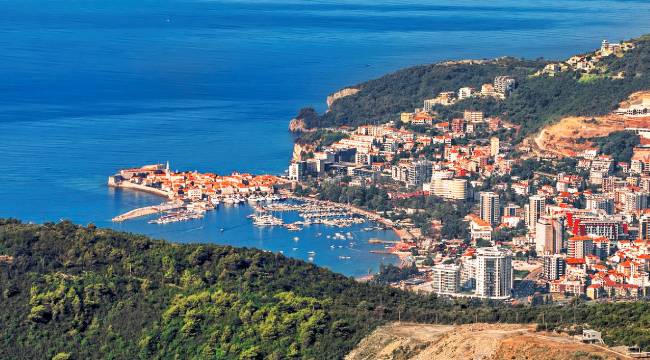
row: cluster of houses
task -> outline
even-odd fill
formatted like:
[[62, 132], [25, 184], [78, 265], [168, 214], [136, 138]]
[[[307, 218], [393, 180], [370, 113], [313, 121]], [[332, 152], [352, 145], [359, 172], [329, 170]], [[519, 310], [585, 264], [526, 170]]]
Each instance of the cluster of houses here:
[[[578, 163], [587, 177], [569, 173], [543, 174], [546, 178], [543, 186], [535, 180], [518, 180], [515, 176], [511, 181], [495, 184], [487, 191], [472, 191], [481, 185], [481, 179], [497, 172], [507, 174], [516, 160], [503, 158], [506, 166], [498, 166], [502, 149], [494, 142], [490, 148], [449, 146], [445, 150], [445, 158], [426, 166], [431, 169], [431, 180], [420, 184], [424, 194], [437, 195], [451, 200], [468, 199], [478, 200], [478, 210], [466, 217], [473, 246], [465, 247], [463, 242], [452, 239], [425, 242], [435, 249], [435, 266], [423, 266], [427, 274], [426, 280], [416, 288], [451, 296], [474, 296], [476, 291], [477, 247], [488, 245], [504, 246], [510, 253], [531, 254], [534, 260], [516, 262], [510, 259], [512, 265], [499, 268], [499, 277], [511, 281], [513, 277], [507, 275], [508, 271], [537, 269], [539, 275], [527, 281], [535, 281], [537, 289], [544, 289], [557, 299], [572, 296], [585, 296], [592, 299], [612, 299], [644, 297], [650, 295], [650, 173], [645, 165], [614, 164], [611, 157], [592, 151], [579, 154]], [[502, 199], [506, 190], [526, 199], [524, 206], [510, 202], [503, 204]], [[496, 231], [520, 230], [519, 235], [506, 242], [494, 238]], [[636, 129], [641, 136], [641, 145], [634, 151], [643, 153], [650, 134], [650, 129]], [[477, 164], [474, 169], [466, 169], [456, 154], [465, 154]], [[465, 175], [477, 175], [479, 180], [469, 181]], [[502, 298], [502, 292], [491, 298]]]
[[283, 179], [270, 175], [257, 175], [234, 173], [227, 176], [220, 176], [214, 173], [184, 172], [171, 171], [167, 162], [166, 166], [162, 164], [149, 165], [138, 168], [124, 169], [117, 174], [109, 178], [109, 185], [118, 185], [128, 187], [135, 187], [147, 191], [154, 191], [167, 196], [171, 199], [177, 199], [191, 201], [213, 200], [213, 202], [222, 200], [223, 198], [235, 196], [246, 197], [253, 194], [272, 194], [283, 183]]
[[[610, 43], [608, 40], [603, 40], [600, 49], [586, 54], [573, 56], [565, 61], [558, 63], [551, 63], [545, 66], [544, 69], [540, 70], [536, 75], [546, 75], [553, 76], [558, 73], [570, 71], [574, 71], [586, 74], [596, 73], [600, 70], [599, 63], [603, 58], [611, 56], [621, 56], [626, 52], [632, 49], [636, 46], [631, 42]], [[623, 74], [617, 74], [616, 76], [623, 76]]]
[[646, 128], [629, 129], [639, 135], [640, 141], [639, 145], [634, 147], [633, 154], [629, 163], [625, 162], [619, 162], [615, 164], [611, 156], [599, 154], [597, 148], [588, 148], [577, 154], [578, 160], [578, 168], [589, 170], [589, 178], [591, 183], [600, 186], [604, 178], [616, 167], [620, 168], [624, 174], [628, 174], [634, 176], [647, 176], [650, 172], [650, 130]]
[[[469, 234], [468, 239], [446, 239], [441, 236], [444, 220], [431, 221], [429, 235], [424, 235], [409, 217], [397, 221], [412, 234], [408, 242], [398, 244], [406, 251], [417, 253], [414, 258], [423, 275], [408, 284], [420, 290], [435, 292], [442, 295], [504, 299], [529, 295], [541, 289], [555, 297], [586, 296], [592, 299], [633, 298], [649, 295], [650, 279], [650, 129], [642, 128], [632, 129], [642, 138], [629, 163], [616, 163], [611, 156], [599, 153], [599, 149], [588, 149], [576, 155], [577, 167], [566, 172], [555, 173], [535, 172], [534, 178], [524, 179], [512, 174], [515, 167], [523, 162], [522, 156], [515, 156], [512, 147], [498, 136], [504, 127], [517, 130], [497, 117], [487, 117], [481, 111], [465, 110], [462, 118], [438, 119], [434, 106], [445, 106], [473, 96], [493, 96], [505, 98], [517, 84], [512, 77], [500, 76], [491, 84], [485, 84], [479, 92], [472, 88], [440, 93], [436, 98], [425, 100], [422, 109], [401, 113], [399, 121], [406, 126], [397, 126], [395, 122], [341, 129], [347, 137], [315, 152], [308, 158], [291, 162], [289, 180], [300, 181], [310, 178], [350, 177], [350, 185], [382, 184], [395, 191], [389, 194], [395, 198], [433, 196], [451, 201], [466, 201], [478, 204], [464, 220]], [[602, 48], [591, 55], [571, 59], [561, 66], [588, 72], [589, 67], [581, 62], [596, 63], [605, 56], [617, 55], [634, 47], [631, 43], [611, 44], [604, 42]], [[620, 110], [628, 116], [647, 116], [647, 99], [642, 96], [640, 101]], [[406, 214], [416, 214], [423, 209], [396, 209]], [[515, 281], [515, 271], [528, 275]], [[533, 282], [534, 286], [522, 288], [520, 284]]]
[[[454, 199], [466, 199], [469, 195], [466, 177], [472, 174], [489, 175], [500, 172], [507, 173], [513, 162], [504, 155], [510, 148], [509, 144], [501, 142], [498, 137], [491, 137], [488, 144], [480, 145], [474, 142], [464, 145], [454, 145], [453, 140], [477, 133], [488, 134], [511, 125], [505, 124], [497, 117], [486, 118], [481, 111], [465, 111], [464, 117], [449, 121], [433, 122], [432, 116], [426, 112], [407, 113], [411, 115], [405, 122], [411, 122], [415, 119], [426, 118], [430, 127], [437, 130], [435, 135], [420, 134], [410, 130], [397, 128], [393, 122], [380, 125], [364, 125], [348, 132], [347, 137], [318, 152], [313, 153], [313, 157], [299, 161], [293, 161], [289, 168], [289, 180], [301, 181], [310, 176], [317, 177], [343, 175], [352, 177], [355, 184], [376, 181], [384, 176], [413, 189], [417, 188], [445, 198]], [[410, 155], [422, 153], [425, 148], [429, 149], [429, 158]]]
[[492, 83], [487, 83], [482, 85], [480, 90], [472, 87], [463, 87], [455, 91], [447, 91], [439, 93], [435, 98], [424, 100], [424, 111], [431, 111], [436, 105], [447, 106], [452, 105], [459, 101], [474, 97], [491, 97], [499, 99], [504, 99], [509, 96], [516, 86], [516, 80], [510, 76], [497, 76]]

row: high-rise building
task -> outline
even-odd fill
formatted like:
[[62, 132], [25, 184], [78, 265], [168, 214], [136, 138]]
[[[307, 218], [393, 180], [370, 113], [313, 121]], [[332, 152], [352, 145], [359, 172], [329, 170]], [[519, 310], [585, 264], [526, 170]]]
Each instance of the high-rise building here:
[[542, 216], [537, 222], [536, 226], [535, 239], [536, 251], [539, 256], [547, 254], [559, 254], [563, 248], [563, 244], [564, 222], [562, 218], [552, 218], [548, 216]]
[[640, 221], [639, 230], [639, 238], [643, 240], [650, 241], [650, 215], [645, 215], [640, 218], [639, 223]]
[[371, 155], [367, 153], [357, 152], [355, 155], [355, 163], [361, 165], [367, 165], [371, 164], [372, 160], [372, 156]]
[[601, 210], [608, 214], [612, 214], [614, 210], [614, 196], [611, 194], [594, 194], [586, 196], [586, 209], [591, 210], [597, 212]]
[[499, 154], [500, 150], [500, 141], [498, 137], [491, 137], [490, 140], [490, 155], [493, 157]]
[[546, 210], [545, 197], [538, 195], [532, 195], [529, 199], [528, 213], [526, 217], [528, 228], [531, 230], [535, 229], [537, 222], [542, 215], [544, 215]]
[[604, 219], [603, 220], [597, 219], [575, 219], [573, 222], [573, 234], [577, 236], [584, 236], [589, 235], [597, 237], [606, 237], [611, 240], [617, 240], [625, 234], [625, 222], [621, 220], [611, 219], [612, 220]]
[[535, 231], [535, 249], [538, 255], [538, 256], [546, 254], [547, 252], [552, 253], [550, 248], [552, 248], [553, 244], [553, 234], [552, 219], [549, 217], [543, 216], [538, 219], [536, 224]]
[[569, 258], [584, 258], [588, 255], [592, 255], [594, 252], [594, 247], [593, 238], [588, 236], [575, 236], [568, 239], [567, 254]]
[[289, 179], [295, 181], [302, 181], [304, 178], [306, 170], [306, 162], [302, 161], [298, 161], [296, 162], [292, 162], [289, 167]]
[[639, 180], [639, 187], [640, 187], [642, 191], [649, 192], [650, 192], [650, 176], [641, 176], [641, 178]]
[[499, 197], [497, 193], [491, 192], [480, 192], [480, 218], [485, 221], [492, 225], [498, 225], [500, 222], [500, 208]]
[[468, 198], [468, 187], [466, 179], [452, 179], [448, 180], [443, 180], [448, 190], [447, 193], [447, 198], [454, 200], [464, 200]]
[[624, 209], [625, 213], [637, 213], [647, 208], [648, 206], [648, 193], [642, 192], [625, 192]]
[[509, 250], [496, 247], [490, 247], [486, 248], [479, 248], [476, 252], [476, 288], [475, 295], [482, 298], [505, 299], [510, 298], [513, 285], [512, 253]]
[[426, 182], [431, 182], [432, 167], [432, 163], [425, 159], [411, 162], [408, 167], [408, 172], [407, 185], [416, 187], [420, 186]]
[[464, 256], [461, 258], [460, 277], [460, 286], [462, 290], [474, 290], [476, 286], [476, 259], [469, 256]]
[[457, 294], [460, 290], [460, 268], [458, 265], [450, 264], [440, 264], [432, 267], [432, 289], [435, 294]]
[[565, 274], [566, 268], [566, 261], [564, 256], [559, 254], [555, 254], [551, 255], [543, 255], [543, 272], [542, 274], [543, 278], [550, 281], [558, 279]]
[[440, 103], [439, 99], [425, 99], [423, 105], [423, 107], [424, 111], [428, 112], [432, 111], [434, 106]]

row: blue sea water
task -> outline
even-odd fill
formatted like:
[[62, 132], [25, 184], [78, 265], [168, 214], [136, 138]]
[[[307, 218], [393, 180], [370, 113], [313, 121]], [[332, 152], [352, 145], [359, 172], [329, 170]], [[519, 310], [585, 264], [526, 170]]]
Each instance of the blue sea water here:
[[[367, 233], [353, 227], [356, 245], [340, 248], [318, 232], [330, 234], [337, 230], [314, 228], [299, 233], [255, 228], [246, 222], [247, 207], [220, 209], [200, 221], [162, 226], [148, 225], [143, 219], [114, 225], [109, 218], [138, 206], [160, 202], [155, 196], [106, 188], [106, 177], [120, 168], [170, 160], [173, 169], [225, 172], [282, 173], [291, 154], [292, 140], [286, 130], [288, 120], [305, 104], [324, 110], [324, 99], [331, 91], [410, 65], [453, 59], [504, 56], [562, 58], [596, 48], [604, 37], [615, 42], [650, 32], [650, 1], [577, 1], [497, 0], [489, 2], [469, 1], [284, 1], [200, 1], [178, 0], [138, 1], [0, 0], [0, 216], [40, 222], [64, 219], [113, 227], [180, 242], [212, 242], [269, 249], [307, 260], [307, 251], [316, 251], [315, 262], [347, 275], [362, 275], [393, 259], [368, 253], [367, 237], [395, 238], [393, 233]], [[353, 261], [340, 261], [339, 255], [352, 256]]]

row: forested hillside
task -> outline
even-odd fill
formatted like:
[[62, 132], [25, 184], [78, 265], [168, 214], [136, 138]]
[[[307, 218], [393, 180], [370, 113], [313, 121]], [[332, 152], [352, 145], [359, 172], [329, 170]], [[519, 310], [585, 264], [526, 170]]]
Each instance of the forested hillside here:
[[[361, 89], [358, 93], [338, 100], [332, 104], [330, 111], [320, 116], [311, 116], [306, 123], [311, 127], [342, 125], [357, 125], [399, 119], [399, 112], [410, 111], [423, 105], [423, 100], [435, 97], [440, 91], [455, 91], [464, 86], [470, 86], [480, 89], [481, 84], [491, 82], [497, 75], [510, 75], [516, 78], [519, 85], [512, 95], [504, 101], [488, 99], [469, 99], [448, 107], [437, 106], [440, 117], [445, 120], [461, 114], [464, 109], [483, 110], [488, 115], [497, 115], [522, 126], [520, 137], [530, 134], [549, 123], [569, 115], [586, 116], [607, 114], [616, 108], [618, 104], [633, 92], [650, 88], [650, 36], [645, 36], [635, 40], [636, 48], [628, 52], [623, 57], [609, 56], [601, 62], [607, 73], [583, 76], [574, 72], [566, 72], [553, 76], [531, 76], [548, 62], [544, 61], [530, 61], [505, 58], [480, 64], [467, 64], [463, 63], [422, 65], [405, 69], [351, 87]], [[625, 77], [621, 80], [608, 75], [624, 72]]]
[[96, 358], [119, 359], [193, 358], [208, 359], [339, 359], [378, 325], [401, 316], [402, 320], [443, 323], [492, 322], [538, 322], [542, 319], [548, 328], [564, 328], [573, 323], [587, 323], [604, 331], [606, 342], [650, 346], [650, 306], [645, 302], [564, 307], [546, 306], [536, 307], [495, 304], [464, 300], [455, 302], [403, 292], [384, 286], [360, 283], [311, 264], [263, 251], [214, 245], [180, 245], [149, 239], [143, 236], [69, 223], [34, 225], [0, 219], [0, 352], [6, 359], [85, 359]]
[[488, 61], [480, 64], [470, 63], [438, 64], [423, 65], [407, 68], [351, 87], [361, 89], [357, 94], [342, 98], [334, 102], [329, 111], [317, 119], [310, 118], [307, 126], [358, 125], [376, 121], [384, 122], [398, 117], [399, 112], [412, 111], [417, 107], [422, 107], [423, 100], [434, 97], [441, 91], [456, 91], [459, 87], [470, 86], [480, 89], [481, 85], [493, 81], [496, 76], [505, 75], [511, 75], [522, 80], [539, 68], [543, 66], [544, 62], [519, 60], [512, 58], [505, 58], [492, 61]]

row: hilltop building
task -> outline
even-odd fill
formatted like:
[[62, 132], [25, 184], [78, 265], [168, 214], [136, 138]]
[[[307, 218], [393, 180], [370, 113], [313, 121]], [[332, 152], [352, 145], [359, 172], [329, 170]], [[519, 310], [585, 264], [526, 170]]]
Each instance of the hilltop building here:
[[507, 76], [497, 76], [494, 80], [494, 91], [504, 97], [508, 97], [514, 89], [516, 85], [516, 81], [513, 77]]

